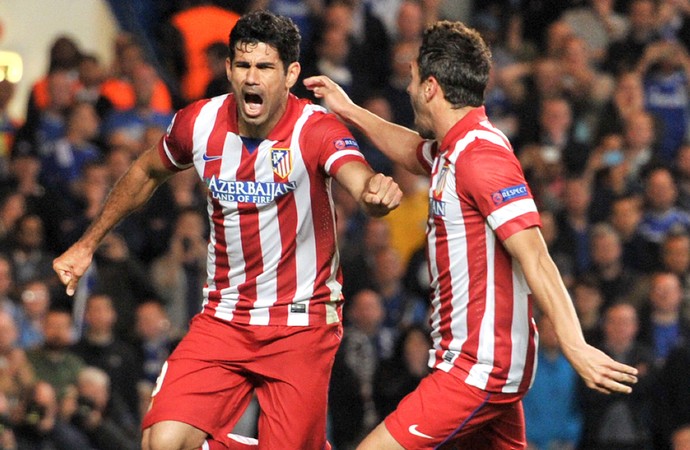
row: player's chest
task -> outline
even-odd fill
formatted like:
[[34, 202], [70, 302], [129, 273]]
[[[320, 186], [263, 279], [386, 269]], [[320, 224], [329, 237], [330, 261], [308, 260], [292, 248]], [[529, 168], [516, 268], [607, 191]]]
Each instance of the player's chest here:
[[219, 201], [262, 204], [270, 203], [296, 190], [298, 185], [306, 174], [299, 147], [288, 142], [278, 142], [270, 140], [253, 141], [240, 139], [237, 135], [229, 135], [222, 146], [208, 146], [195, 150], [194, 160], [197, 170], [204, 181], [211, 196]]

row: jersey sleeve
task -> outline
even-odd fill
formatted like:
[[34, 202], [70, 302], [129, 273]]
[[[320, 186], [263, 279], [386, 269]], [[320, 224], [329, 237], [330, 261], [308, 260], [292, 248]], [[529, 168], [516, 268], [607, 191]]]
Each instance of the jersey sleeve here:
[[201, 105], [197, 102], [177, 112], [171, 121], [163, 137], [159, 140], [158, 147], [158, 151], [162, 161], [169, 170], [178, 171], [183, 170], [189, 167], [193, 164], [193, 129], [195, 120], [198, 115]]
[[519, 231], [534, 226], [541, 226], [540, 218], [530, 190], [518, 161], [514, 154], [506, 149], [492, 144], [486, 143], [461, 154], [456, 165], [456, 179], [458, 194], [477, 207], [499, 239], [503, 241]]
[[329, 176], [333, 177], [342, 166], [347, 162], [356, 161], [368, 165], [366, 160], [360, 150], [359, 145], [348, 129], [331, 114], [317, 113], [315, 120], [306, 125], [303, 133], [306, 149], [318, 149], [319, 154], [318, 159], [318, 164]]
[[429, 174], [431, 173], [434, 159], [436, 157], [438, 146], [437, 142], [430, 140], [423, 140], [419, 145], [416, 151], [418, 160], [421, 165], [425, 171]]

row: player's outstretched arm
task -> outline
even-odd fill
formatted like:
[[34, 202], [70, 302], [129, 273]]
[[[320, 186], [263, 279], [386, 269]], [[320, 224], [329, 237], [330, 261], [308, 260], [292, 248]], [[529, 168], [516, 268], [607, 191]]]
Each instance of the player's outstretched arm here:
[[427, 174], [416, 157], [416, 150], [422, 140], [418, 133], [396, 124], [387, 121], [354, 103], [343, 90], [340, 86], [327, 77], [322, 75], [306, 78], [303, 83], [309, 90], [313, 91], [315, 96], [324, 100], [326, 107], [344, 121], [353, 125], [363, 132], [371, 142], [391, 160], [403, 166], [411, 172], [421, 174]]
[[143, 153], [130, 167], [126, 173], [115, 185], [109, 195], [102, 209], [81, 238], [67, 250], [53, 261], [53, 268], [61, 281], [66, 287], [67, 294], [71, 296], [75, 292], [79, 279], [86, 271], [92, 260], [93, 255], [100, 242], [111, 229], [128, 214], [146, 202], [158, 186], [173, 174], [163, 164], [155, 147]]
[[540, 309], [553, 322], [563, 353], [576, 371], [583, 379], [588, 387], [607, 394], [614, 392], [629, 393], [633, 390], [629, 385], [637, 382], [637, 369], [615, 361], [601, 351], [587, 344], [584, 339], [579, 321], [566, 288], [554, 263], [549, 254], [541, 233], [536, 226], [521, 231], [508, 238], [504, 243], [506, 248], [520, 263], [531, 291]]
[[376, 174], [366, 165], [360, 162], [348, 162], [339, 169], [335, 176], [336, 180], [357, 200], [362, 208], [369, 216], [380, 217], [385, 215], [392, 210], [398, 207], [402, 198], [402, 192], [397, 183], [390, 177], [380, 173]]

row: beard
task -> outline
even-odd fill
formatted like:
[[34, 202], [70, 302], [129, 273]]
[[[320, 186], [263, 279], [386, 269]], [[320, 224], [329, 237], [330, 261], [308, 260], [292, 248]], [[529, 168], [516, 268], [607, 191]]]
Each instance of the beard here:
[[433, 130], [420, 123], [417, 115], [414, 123], [415, 129], [423, 139], [430, 140], [435, 140], [436, 136]]

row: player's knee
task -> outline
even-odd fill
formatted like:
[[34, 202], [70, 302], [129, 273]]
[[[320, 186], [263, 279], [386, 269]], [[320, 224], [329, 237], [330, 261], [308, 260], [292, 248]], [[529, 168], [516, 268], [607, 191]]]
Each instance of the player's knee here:
[[199, 448], [203, 443], [205, 434], [198, 437], [193, 433], [184, 433], [172, 426], [165, 426], [159, 424], [145, 430], [142, 439], [142, 450], [185, 450], [191, 448]]

